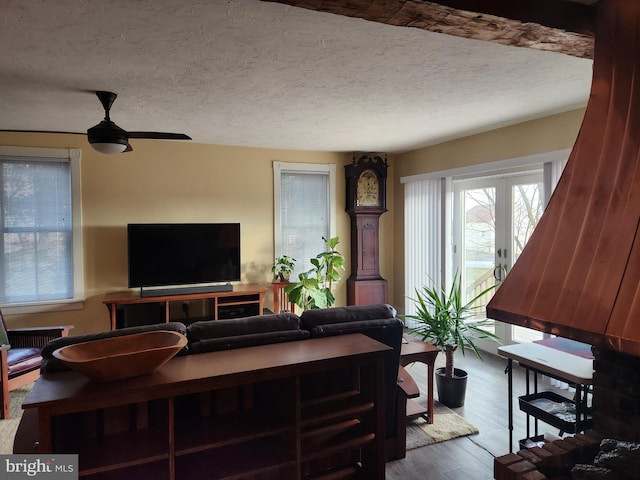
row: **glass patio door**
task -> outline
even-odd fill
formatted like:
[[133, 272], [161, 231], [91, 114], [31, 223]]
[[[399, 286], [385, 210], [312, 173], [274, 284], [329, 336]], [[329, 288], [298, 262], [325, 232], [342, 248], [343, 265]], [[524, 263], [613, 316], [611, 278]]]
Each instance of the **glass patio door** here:
[[[544, 206], [542, 170], [538, 172], [460, 180], [453, 180], [452, 264], [454, 273], [459, 272], [462, 277], [463, 294], [467, 302], [492, 285], [499, 284], [505, 277], [526, 244], [542, 213]], [[529, 341], [542, 337], [542, 333], [519, 327], [514, 327], [497, 321], [486, 327], [500, 337], [502, 344]], [[493, 295], [492, 290], [478, 301], [478, 315], [484, 317], [486, 313], [484, 308]], [[484, 350], [496, 353], [498, 345], [494, 342], [481, 340], [476, 344]]]

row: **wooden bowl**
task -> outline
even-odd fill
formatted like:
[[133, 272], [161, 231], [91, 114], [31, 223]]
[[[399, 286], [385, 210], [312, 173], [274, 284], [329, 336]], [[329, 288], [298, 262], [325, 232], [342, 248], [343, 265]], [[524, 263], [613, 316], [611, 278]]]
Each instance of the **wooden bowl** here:
[[170, 331], [152, 331], [84, 342], [66, 346], [53, 351], [53, 356], [65, 363], [68, 367], [98, 381], [109, 381], [148, 374], [154, 371], [175, 356], [187, 343], [187, 338], [178, 332]]

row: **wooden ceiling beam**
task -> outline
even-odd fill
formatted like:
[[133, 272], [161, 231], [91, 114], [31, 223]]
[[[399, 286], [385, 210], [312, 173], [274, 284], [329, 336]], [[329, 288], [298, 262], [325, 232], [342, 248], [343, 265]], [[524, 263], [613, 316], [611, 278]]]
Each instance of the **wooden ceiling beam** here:
[[596, 6], [562, 0], [520, 0], [516, 1], [510, 0], [439, 0], [435, 3], [456, 9], [487, 14], [527, 23], [535, 23], [548, 27], [594, 37]]
[[479, 40], [490, 41], [507, 45], [559, 52], [582, 58], [593, 58], [593, 35], [596, 6], [562, 0], [440, 0], [436, 3], [419, 0], [350, 0], [345, 2], [336, 0], [268, 0], [297, 7], [368, 20], [390, 25], [419, 28], [430, 31]]

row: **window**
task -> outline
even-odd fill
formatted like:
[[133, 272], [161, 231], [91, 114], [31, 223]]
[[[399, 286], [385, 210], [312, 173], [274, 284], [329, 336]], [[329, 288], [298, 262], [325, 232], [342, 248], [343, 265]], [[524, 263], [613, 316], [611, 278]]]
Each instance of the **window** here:
[[[545, 189], [543, 185], [543, 165], [536, 165], [522, 171], [496, 174], [453, 181], [453, 196], [452, 257], [453, 271], [461, 273], [464, 300], [468, 301], [486, 289], [501, 282], [517, 259], [528, 241], [543, 212]], [[495, 322], [485, 327], [500, 337], [503, 345], [525, 340], [532, 341], [543, 337], [541, 332]], [[484, 317], [486, 306], [495, 292], [495, 289], [482, 296], [476, 304], [478, 317]], [[497, 353], [497, 343], [480, 339], [476, 345], [485, 350]]]
[[79, 150], [70, 150], [0, 147], [0, 184], [2, 191], [0, 199], [0, 223], [2, 230], [0, 256], [2, 268], [0, 275], [0, 301], [6, 313], [25, 313], [31, 311], [50, 309], [52, 303], [72, 303], [82, 297], [82, 264], [79, 186]]
[[[569, 150], [561, 150], [552, 152], [437, 172], [400, 178], [404, 186], [405, 212], [405, 314], [415, 314], [415, 307], [410, 299], [415, 298], [415, 290], [427, 285], [449, 284], [453, 272], [460, 271], [464, 277], [465, 259], [474, 267], [489, 265], [487, 279], [493, 281], [493, 273], [498, 264], [504, 267], [504, 257], [499, 256], [507, 250], [510, 255], [517, 254], [521, 246], [505, 242], [501, 249], [494, 249], [495, 232], [485, 220], [494, 217], [494, 210], [488, 208], [496, 197], [486, 185], [495, 177], [510, 177], [511, 198], [516, 199], [514, 208], [535, 198], [536, 204], [545, 205], [563, 170]], [[528, 237], [530, 225], [523, 221], [520, 224], [525, 233], [510, 228], [506, 236], [518, 241]], [[461, 206], [462, 193], [468, 193], [470, 209], [463, 217]], [[521, 172], [533, 170], [538, 168], [538, 176], [533, 180], [517, 177]], [[466, 232], [460, 230], [463, 218], [473, 231], [467, 232], [467, 244], [463, 246], [461, 239]], [[531, 198], [519, 201], [527, 190], [531, 188]], [[484, 203], [471, 197], [478, 193], [484, 196]], [[523, 330], [514, 328], [515, 335], [523, 335]], [[536, 197], [542, 189], [545, 198]], [[513, 215], [519, 215], [518, 211], [508, 210]], [[484, 279], [480, 272], [477, 281]], [[407, 325], [414, 326], [409, 319]], [[453, 220], [457, 213], [458, 222]], [[462, 188], [466, 182], [468, 189]], [[546, 187], [541, 189], [540, 182]]]
[[273, 165], [274, 175], [274, 256], [288, 255], [296, 259], [296, 268], [293, 277], [312, 268], [309, 259], [327, 249], [321, 237], [329, 238], [335, 236], [335, 165], [321, 164], [285, 163], [276, 161]]

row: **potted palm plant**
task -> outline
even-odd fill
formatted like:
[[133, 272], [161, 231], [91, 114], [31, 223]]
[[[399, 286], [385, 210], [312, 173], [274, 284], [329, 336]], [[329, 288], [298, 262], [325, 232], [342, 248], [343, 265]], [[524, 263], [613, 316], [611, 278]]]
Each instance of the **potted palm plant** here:
[[423, 287], [422, 291], [416, 289], [416, 299], [409, 299], [416, 305], [417, 314], [404, 316], [413, 320], [419, 324], [409, 330], [420, 336], [422, 340], [440, 348], [445, 354], [445, 367], [436, 369], [436, 379], [439, 401], [449, 407], [461, 407], [464, 403], [466, 390], [467, 372], [454, 367], [454, 354], [459, 347], [464, 356], [466, 349], [471, 349], [481, 359], [481, 353], [473, 341], [477, 339], [489, 339], [497, 341], [499, 337], [484, 328], [490, 322], [486, 318], [474, 319], [480, 306], [475, 303], [496, 286], [494, 285], [482, 291], [465, 304], [462, 292], [461, 275], [455, 274], [450, 289], [431, 287]]

